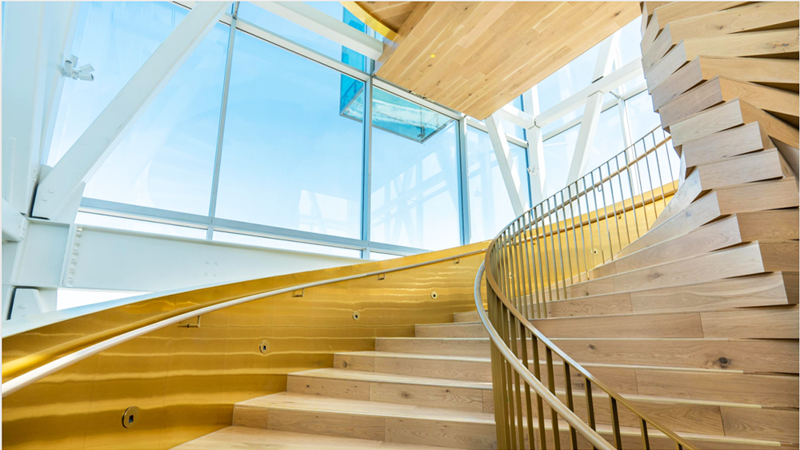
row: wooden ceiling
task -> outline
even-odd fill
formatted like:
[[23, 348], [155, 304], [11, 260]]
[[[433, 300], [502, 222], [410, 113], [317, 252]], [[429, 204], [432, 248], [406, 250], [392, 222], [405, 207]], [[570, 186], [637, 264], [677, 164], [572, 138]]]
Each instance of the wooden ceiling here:
[[358, 2], [357, 4], [374, 18], [397, 32], [397, 37], [386, 45], [376, 73], [380, 77], [439, 103], [482, 120], [640, 15], [638, 2]]

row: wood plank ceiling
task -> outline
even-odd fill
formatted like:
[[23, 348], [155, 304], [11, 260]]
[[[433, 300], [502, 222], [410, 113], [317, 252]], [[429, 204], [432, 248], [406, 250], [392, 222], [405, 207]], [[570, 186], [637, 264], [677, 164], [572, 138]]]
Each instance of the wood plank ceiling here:
[[357, 2], [358, 6], [398, 34], [395, 40], [387, 43], [376, 74], [380, 77], [439, 103], [482, 120], [640, 15], [639, 3], [633, 2]]

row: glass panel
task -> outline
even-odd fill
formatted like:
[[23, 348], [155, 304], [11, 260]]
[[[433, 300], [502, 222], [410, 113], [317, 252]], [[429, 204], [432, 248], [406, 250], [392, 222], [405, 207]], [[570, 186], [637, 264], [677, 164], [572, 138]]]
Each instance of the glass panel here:
[[[334, 59], [339, 60], [361, 71], [365, 71], [365, 57], [361, 54], [339, 44], [290, 21], [269, 12], [249, 2], [241, 2], [238, 11], [238, 17], [294, 42]], [[351, 15], [346, 15], [345, 10], [339, 2], [306, 2], [311, 6], [335, 18], [344, 22], [363, 33], [367, 28], [363, 23]]]
[[229, 31], [229, 27], [218, 24], [211, 31], [135, 124], [88, 183], [84, 192], [85, 197], [202, 215], [208, 215], [215, 158]]
[[361, 182], [363, 135], [362, 115], [355, 120], [340, 115], [340, 73], [243, 33], [237, 31], [228, 102], [216, 216], [240, 221], [360, 239]]
[[57, 310], [60, 310], [100, 303], [115, 300], [142, 295], [150, 293], [146, 291], [128, 291], [106, 290], [58, 288], [56, 296]]
[[[617, 154], [625, 149], [625, 148], [618, 106], [614, 106], [600, 114], [599, 120], [595, 136], [590, 148], [588, 149], [589, 153], [588, 162], [586, 167], [587, 171], [593, 169], [606, 162]], [[614, 170], [612, 162], [612, 171]]]
[[580, 125], [576, 125], [565, 131], [543, 142], [545, 165], [545, 186], [546, 192], [545, 196], [549, 196], [565, 187], [570, 165], [575, 148]]
[[[516, 217], [513, 210], [497, 160], [496, 155], [490, 141], [488, 134], [472, 127], [467, 127], [467, 153], [469, 182], [470, 222], [471, 242], [477, 242], [493, 238], [500, 230]], [[525, 209], [529, 208], [528, 191], [528, 180], [526, 166], [526, 153], [524, 148], [509, 144], [512, 160], [520, 180], [525, 187], [525, 195], [523, 199]]]
[[549, 133], [554, 131], [568, 123], [577, 118], [582, 118], [583, 114], [585, 110], [585, 105], [581, 105], [578, 109], [566, 114], [560, 118], [547, 125], [542, 128], [543, 135], [547, 135]]
[[188, 12], [182, 8], [168, 2], [87, 2], [81, 4], [71, 53], [79, 58], [78, 65], [91, 64], [94, 69], [95, 80], [90, 82], [77, 80], [65, 79], [47, 164], [53, 166], [74, 143], [163, 41]]
[[[458, 170], [456, 146], [456, 121], [419, 106], [398, 109], [394, 117], [374, 117], [375, 124], [396, 124], [397, 133], [373, 125], [371, 199], [371, 237], [373, 241], [433, 250], [458, 246], [460, 242], [459, 219]], [[374, 105], [381, 102], [381, 98], [389, 98], [388, 103], [405, 105], [405, 101], [376, 88]], [[438, 127], [436, 131], [420, 139], [432, 126]], [[417, 138], [413, 134], [415, 130], [420, 130]], [[376, 116], [379, 110], [375, 107]]]
[[645, 91], [629, 99], [625, 103], [630, 123], [632, 138], [634, 142], [651, 132], [654, 128], [660, 125], [660, 117], [658, 113], [653, 110], [652, 98], [649, 93]]
[[233, 243], [253, 246], [297, 251], [301, 252], [323, 254], [335, 256], [341, 256], [353, 258], [360, 258], [361, 254], [361, 250], [357, 250], [335, 247], [297, 242], [242, 234], [213, 231], [213, 241]]
[[616, 33], [620, 33], [619, 44], [620, 56], [621, 62], [620, 67], [623, 66], [641, 56], [641, 49], [640, 45], [641, 39], [641, 32], [640, 28], [641, 20], [641, 16], [637, 16], [636, 18]]
[[390, 254], [374, 252], [375, 251], [370, 251], [370, 260], [379, 261], [401, 258], [402, 256]]
[[75, 223], [79, 225], [86, 225], [142, 232], [166, 235], [199, 239], [205, 239], [207, 231], [203, 229], [138, 220], [83, 212], [77, 212]]
[[544, 112], [546, 110], [591, 84], [599, 49], [597, 45], [578, 57], [554, 73], [538, 84], [538, 90], [540, 106], [540, 111]]

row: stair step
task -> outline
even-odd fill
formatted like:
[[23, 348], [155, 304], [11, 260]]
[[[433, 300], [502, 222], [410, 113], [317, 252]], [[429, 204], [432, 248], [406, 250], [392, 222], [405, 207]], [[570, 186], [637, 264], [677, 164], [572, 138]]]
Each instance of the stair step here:
[[[554, 338], [550, 340], [579, 364], [614, 362], [618, 365], [627, 365], [660, 367], [669, 366], [679, 369], [712, 369], [740, 371], [751, 373], [769, 372], [798, 374], [798, 342], [793, 340], [710, 339], [696, 338], [621, 339], [609, 338]], [[375, 345], [378, 351], [398, 355], [412, 353], [459, 355], [466, 357], [489, 358], [489, 338], [456, 339], [450, 338], [378, 338]]]
[[245, 448], [249, 450], [288, 450], [293, 449], [304, 450], [317, 449], [321, 450], [336, 449], [372, 450], [378, 448], [382, 450], [442, 450], [447, 447], [436, 447], [425, 445], [400, 444], [382, 441], [346, 438], [312, 434], [313, 430], [304, 430], [304, 433], [299, 433], [241, 426], [230, 426], [174, 448], [174, 450], [217, 450]]
[[[531, 323], [548, 338], [568, 337], [573, 338], [589, 338], [593, 337], [610, 338], [734, 338], [798, 339], [798, 307], [794, 305], [782, 306], [688, 312], [646, 313], [636, 313], [609, 315], [562, 317], [543, 319], [530, 319]], [[488, 336], [485, 328], [481, 322], [463, 322], [443, 324], [421, 324], [416, 326], [416, 335], [420, 337], [431, 337], [470, 338]]]
[[[745, 307], [798, 305], [798, 285], [800, 281], [798, 273], [786, 272], [771, 272], [766, 273], [674, 287], [604, 294], [546, 302], [547, 314], [548, 318], [655, 312], [704, 311]], [[455, 323], [474, 322], [480, 320], [476, 311], [454, 314]], [[530, 305], [529, 310], [533, 310], [534, 305]]]
[[347, 438], [367, 439], [397, 443], [435, 445], [453, 448], [485, 449], [496, 448], [494, 414], [398, 404], [324, 397], [291, 393], [278, 393], [245, 401], [234, 405], [233, 424], [237, 426], [250, 426], [290, 432], [309, 432]]
[[781, 210], [740, 213], [703, 226], [688, 233], [640, 250], [604, 264], [589, 271], [589, 279], [595, 279], [631, 271], [669, 262], [685, 259], [746, 242], [776, 240], [798, 240], [798, 209]]
[[[491, 383], [480, 383], [333, 369], [318, 369], [289, 374], [287, 391], [299, 394], [338, 398], [483, 412], [494, 412], [494, 402]], [[783, 423], [798, 419], [797, 410], [766, 410], [757, 406], [721, 401], [700, 401], [630, 394], [625, 396], [629, 402], [645, 414], [674, 431], [699, 433], [722, 436], [726, 434], [724, 424], [733, 423], [746, 416], [754, 430], [738, 430], [738, 437], [761, 438], [767, 436], [759, 430], [771, 430], [776, 422]], [[574, 390], [575, 411], [582, 417], [586, 416], [585, 391]], [[634, 427], [638, 425], [638, 418], [626, 410], [620, 410], [620, 423], [624, 426]], [[606, 408], [596, 408], [597, 423], [610, 424], [610, 416]], [[595, 390], [594, 395], [596, 404], [609, 401], [604, 392]], [[784, 441], [796, 440], [796, 436], [783, 431], [781, 435]], [[564, 390], [558, 389], [557, 394], [566, 403], [566, 396]]]
[[484, 401], [491, 398], [492, 383], [488, 382], [473, 382], [436, 378], [431, 378], [337, 369], [317, 369], [308, 371], [292, 373], [288, 375], [287, 391], [302, 394], [351, 399], [435, 407], [468, 411], [491, 412], [491, 407], [487, 408]]
[[[412, 444], [436, 444], [444, 447], [478, 449], [496, 448], [494, 414], [459, 411], [425, 407], [284, 393], [279, 393], [235, 404], [233, 426], [250, 426], [280, 431], [313, 433], [348, 438], [368, 436], [372, 440]], [[779, 444], [773, 440], [757, 440], [693, 433], [681, 433], [686, 439], [708, 443], [702, 448], [754, 449]], [[623, 445], [639, 442], [640, 434], [638, 428], [622, 427]], [[661, 448], [666, 442], [657, 431], [651, 429], [653, 448]], [[599, 434], [610, 437], [611, 430], [609, 425], [597, 424]], [[559, 428], [562, 433], [568, 433], [568, 425], [560, 421]], [[551, 424], [547, 421], [546, 429], [551, 430]], [[538, 425], [538, 421], [534, 421], [534, 432]]]

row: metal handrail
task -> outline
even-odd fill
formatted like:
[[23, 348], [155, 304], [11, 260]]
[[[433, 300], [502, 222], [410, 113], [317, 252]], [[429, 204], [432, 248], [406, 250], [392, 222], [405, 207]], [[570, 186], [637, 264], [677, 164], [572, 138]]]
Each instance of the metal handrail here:
[[43, 378], [103, 351], [136, 338], [169, 326], [226, 308], [273, 296], [318, 286], [389, 273], [471, 256], [482, 253], [486, 250], [481, 249], [464, 253], [402, 266], [364, 273], [296, 285], [267, 292], [239, 298], [192, 310], [118, 335], [64, 356], [29, 371], [6, 382], [2, 383], [2, 399], [7, 396]]
[[[678, 450], [694, 449], [671, 430], [651, 420], [620, 395], [571, 358], [530, 323], [529, 318], [547, 317], [547, 302], [569, 298], [566, 286], [589, 279], [589, 259], [585, 247], [591, 246], [593, 255], [601, 253], [600, 264], [614, 260], [615, 248], [621, 250], [625, 243], [619, 222], [623, 216], [628, 245], [632, 241], [628, 221], [628, 212], [632, 211], [638, 239], [640, 223], [635, 214], [645, 214], [645, 230], [652, 226], [646, 215], [659, 216], [656, 193], [660, 188], [663, 207], [667, 201], [658, 153], [662, 148], [671, 175], [669, 181], [674, 189], [676, 180], [672, 170], [675, 155], [671, 149], [670, 138], [658, 127], [635, 144], [591, 172], [516, 218], [491, 241], [475, 281], [475, 299], [480, 319], [490, 336], [492, 356], [492, 375], [499, 448], [535, 448], [537, 436], [540, 448], [547, 449], [548, 436], [557, 450], [561, 448], [559, 418], [568, 423], [570, 448], [578, 448], [578, 435], [589, 441], [593, 449], [622, 449], [622, 432], [619, 416], [620, 407], [637, 416], [644, 449], [650, 449], [650, 427], [659, 431], [660, 437], [670, 440]], [[610, 441], [597, 432], [593, 387], [607, 394], [610, 404]], [[574, 413], [573, 379], [583, 383], [589, 424]], [[564, 402], [556, 393], [556, 376], [553, 355], [562, 360]], [[632, 199], [642, 195], [641, 206], [631, 200], [631, 209], [626, 209], [626, 193], [621, 180], [626, 176], [630, 189], [627, 194]], [[596, 225], [598, 235], [585, 239], [583, 204], [587, 209], [589, 232]], [[488, 315], [484, 311], [480, 285], [485, 275]], [[610, 163], [624, 155], [627, 164], [612, 172]], [[659, 169], [657, 186], [650, 170], [650, 159]], [[609, 214], [605, 191], [610, 188], [613, 214]], [[541, 371], [540, 345], [545, 354], [545, 374]], [[617, 241], [613, 240], [609, 223], [613, 220], [616, 226]], [[549, 407], [550, 429], [545, 426], [545, 406]], [[640, 193], [636, 193], [632, 182], [634, 175], [639, 183]], [[646, 168], [648, 189], [644, 188], [642, 173]], [[617, 211], [616, 193], [622, 202], [622, 211]], [[608, 246], [609, 260], [604, 255], [603, 244]], [[652, 147], [647, 149], [646, 138], [652, 138]], [[651, 195], [650, 203], [643, 200], [646, 193]], [[639, 143], [644, 147], [641, 155], [637, 154]], [[598, 253], [594, 247], [598, 242], [602, 249]], [[583, 181], [583, 190], [578, 189], [578, 181]], [[593, 176], [599, 170], [599, 183]], [[656, 139], [657, 132], [662, 132], [662, 139]], [[599, 227], [605, 221], [606, 231]], [[583, 271], [580, 265], [583, 251]], [[598, 201], [598, 191], [603, 204]]]

